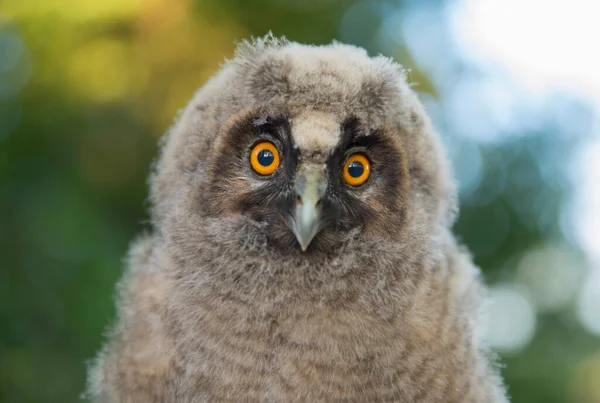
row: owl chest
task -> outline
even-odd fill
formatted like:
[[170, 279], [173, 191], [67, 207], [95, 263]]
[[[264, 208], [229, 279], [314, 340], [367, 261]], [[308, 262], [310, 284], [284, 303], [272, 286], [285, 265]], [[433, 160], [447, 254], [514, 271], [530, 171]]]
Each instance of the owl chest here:
[[[429, 362], [423, 354], [412, 355], [410, 345], [401, 334], [401, 330], [390, 323], [372, 318], [361, 318], [355, 314], [346, 312], [333, 315], [319, 315], [260, 323], [245, 327], [238, 322], [216, 326], [217, 321], [204, 325], [197, 351], [187, 355], [197, 360], [192, 366], [202, 371], [195, 376], [202, 394], [210, 401], [286, 402], [293, 401], [325, 402], [332, 401], [397, 401], [401, 399], [412, 399], [423, 391], [412, 386], [417, 380], [415, 374], [430, 385], [429, 395], [447, 384], [434, 370], [440, 363], [433, 360]], [[437, 401], [423, 396], [423, 401]]]

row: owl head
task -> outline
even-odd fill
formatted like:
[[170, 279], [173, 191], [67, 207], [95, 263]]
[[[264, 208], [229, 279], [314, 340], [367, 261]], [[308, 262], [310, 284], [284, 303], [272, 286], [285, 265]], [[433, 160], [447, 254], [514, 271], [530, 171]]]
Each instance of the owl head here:
[[405, 70], [391, 60], [382, 56], [370, 58], [362, 48], [336, 43], [326, 46], [308, 46], [268, 37], [240, 44], [233, 59], [225, 63], [220, 72], [198, 91], [170, 132], [152, 182], [153, 215], [159, 229], [183, 245], [191, 257], [200, 239], [214, 238], [233, 248], [250, 247], [268, 256], [331, 254], [356, 238], [400, 242], [418, 231], [430, 234], [451, 224], [454, 208], [454, 186], [435, 134], [418, 99], [407, 83]]

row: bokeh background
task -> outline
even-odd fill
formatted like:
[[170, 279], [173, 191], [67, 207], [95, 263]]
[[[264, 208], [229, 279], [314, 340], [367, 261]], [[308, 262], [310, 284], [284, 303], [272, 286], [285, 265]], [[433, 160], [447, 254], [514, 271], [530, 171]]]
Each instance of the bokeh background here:
[[410, 79], [442, 134], [460, 182], [462, 210], [455, 229], [474, 254], [490, 287], [488, 338], [493, 348], [500, 354], [510, 395], [514, 403], [600, 403], [600, 57], [597, 50], [599, 3], [591, 0], [450, 0], [446, 1], [328, 0], [2, 0], [0, 4], [0, 401], [4, 403], [77, 402], [85, 384], [85, 364], [101, 346], [104, 331], [114, 317], [114, 285], [123, 271], [122, 261], [131, 238], [148, 226], [146, 176], [157, 151], [157, 142], [195, 91], [233, 54], [235, 40], [272, 33], [319, 45], [335, 39], [363, 46], [373, 55], [381, 53], [393, 57], [410, 70]]

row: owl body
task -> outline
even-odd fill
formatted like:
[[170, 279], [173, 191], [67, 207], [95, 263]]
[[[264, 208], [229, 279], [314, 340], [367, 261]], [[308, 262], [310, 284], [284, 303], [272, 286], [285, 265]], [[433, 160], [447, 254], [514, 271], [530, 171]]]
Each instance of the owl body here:
[[[89, 393], [94, 402], [503, 402], [508, 401], [492, 361], [475, 332], [482, 289], [477, 270], [449, 231], [455, 211], [455, 189], [438, 140], [418, 100], [405, 81], [403, 70], [387, 58], [369, 58], [363, 50], [346, 45], [308, 46], [267, 38], [240, 45], [235, 58], [197, 93], [169, 135], [152, 181], [154, 231], [136, 241], [130, 253], [129, 268], [119, 288], [119, 320], [91, 371]], [[271, 150], [252, 160], [253, 152], [267, 142]], [[274, 166], [272, 172], [255, 168], [256, 161]], [[359, 165], [349, 165], [355, 155], [361, 156]]]

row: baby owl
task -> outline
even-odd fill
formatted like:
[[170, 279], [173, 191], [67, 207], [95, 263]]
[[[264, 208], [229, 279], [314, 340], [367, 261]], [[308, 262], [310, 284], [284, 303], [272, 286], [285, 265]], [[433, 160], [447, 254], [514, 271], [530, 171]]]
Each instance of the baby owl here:
[[438, 137], [399, 65], [384, 57], [371, 58], [360, 48], [336, 43], [326, 46], [308, 46], [269, 37], [239, 44], [236, 54], [194, 97], [171, 130], [151, 180], [152, 231], [138, 239], [131, 248], [126, 274], [119, 287], [118, 321], [90, 371], [88, 397], [97, 403], [246, 402], [508, 402], [493, 359], [475, 332], [483, 289], [478, 270], [450, 232], [456, 210], [456, 189]]

